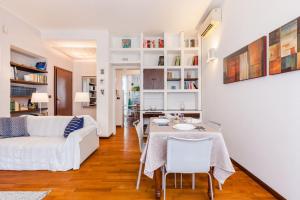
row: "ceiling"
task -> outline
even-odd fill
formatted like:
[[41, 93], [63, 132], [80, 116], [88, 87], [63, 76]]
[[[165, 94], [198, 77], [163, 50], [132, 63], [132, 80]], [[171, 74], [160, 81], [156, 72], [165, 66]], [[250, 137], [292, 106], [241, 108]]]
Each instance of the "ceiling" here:
[[194, 29], [205, 12], [212, 0], [21, 0], [1, 0], [0, 5], [26, 21], [28, 23], [42, 31], [69, 30], [94, 30], [107, 29], [112, 32], [124, 33], [139, 32], [143, 31], [147, 32], [160, 31], [189, 31]]
[[50, 45], [49, 46], [66, 55], [74, 60], [80, 61], [81, 60], [91, 60], [95, 61], [96, 59], [96, 42], [94, 41], [75, 41], [67, 40], [69, 41], [63, 40], [50, 40], [46, 42]]

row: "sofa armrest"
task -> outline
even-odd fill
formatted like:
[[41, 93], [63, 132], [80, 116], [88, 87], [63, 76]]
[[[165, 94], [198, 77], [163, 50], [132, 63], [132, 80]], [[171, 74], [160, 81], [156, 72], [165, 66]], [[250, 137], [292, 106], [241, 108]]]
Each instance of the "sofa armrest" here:
[[92, 132], [95, 132], [96, 135], [97, 131], [97, 127], [95, 126], [88, 126], [83, 128], [82, 128], [75, 131], [69, 134], [68, 138], [67, 139], [67, 143], [68, 141], [68, 140], [72, 140], [72, 138], [77, 138], [75, 139], [79, 142], [86, 136]]
[[73, 169], [79, 169], [80, 165], [80, 156], [81, 152], [80, 147], [80, 142], [87, 136], [92, 133], [95, 133], [93, 134], [97, 135], [97, 127], [92, 125], [91, 125], [75, 131], [69, 134], [68, 138], [66, 139], [65, 148], [70, 149], [73, 153], [74, 157], [70, 159], [73, 159], [73, 163], [74, 163]]

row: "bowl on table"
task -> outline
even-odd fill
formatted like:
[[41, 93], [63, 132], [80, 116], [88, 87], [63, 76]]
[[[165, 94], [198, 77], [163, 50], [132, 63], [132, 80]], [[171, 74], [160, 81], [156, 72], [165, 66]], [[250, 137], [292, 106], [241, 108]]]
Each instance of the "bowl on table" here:
[[192, 130], [196, 128], [193, 124], [184, 123], [180, 123], [173, 126], [174, 129], [185, 131], [188, 131]]
[[153, 122], [156, 124], [161, 125], [168, 125], [170, 121], [169, 119], [163, 118], [156, 118], [154, 120], [153, 118]]

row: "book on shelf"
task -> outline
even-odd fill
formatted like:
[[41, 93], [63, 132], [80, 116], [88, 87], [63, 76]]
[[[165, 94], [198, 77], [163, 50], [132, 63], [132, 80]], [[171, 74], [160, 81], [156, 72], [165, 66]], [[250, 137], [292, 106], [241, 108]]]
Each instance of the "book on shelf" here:
[[26, 74], [28, 75], [24, 75], [24, 80], [27, 81], [41, 83], [47, 83], [47, 76], [40, 74]]
[[184, 84], [184, 89], [198, 89], [197, 82], [195, 81], [185, 81]]

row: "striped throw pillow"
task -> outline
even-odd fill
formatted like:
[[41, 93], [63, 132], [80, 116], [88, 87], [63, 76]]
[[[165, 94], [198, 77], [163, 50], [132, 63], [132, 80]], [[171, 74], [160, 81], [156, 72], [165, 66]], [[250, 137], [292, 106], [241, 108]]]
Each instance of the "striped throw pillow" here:
[[70, 121], [65, 129], [64, 133], [64, 137], [66, 138], [68, 137], [71, 132], [72, 134], [72, 132], [77, 130], [83, 128], [84, 122], [84, 118], [79, 118], [75, 116], [76, 117], [73, 117], [71, 121]]
[[0, 118], [0, 137], [2, 138], [13, 137], [17, 137], [30, 136], [27, 130], [27, 118], [25, 117], [13, 117], [9, 118]]

